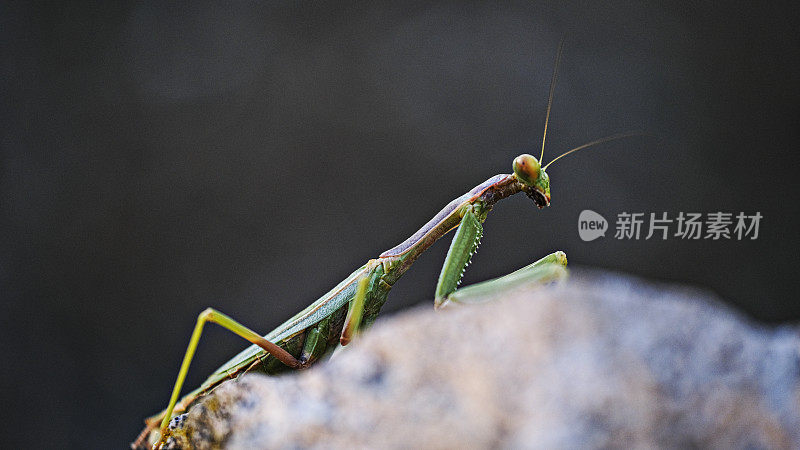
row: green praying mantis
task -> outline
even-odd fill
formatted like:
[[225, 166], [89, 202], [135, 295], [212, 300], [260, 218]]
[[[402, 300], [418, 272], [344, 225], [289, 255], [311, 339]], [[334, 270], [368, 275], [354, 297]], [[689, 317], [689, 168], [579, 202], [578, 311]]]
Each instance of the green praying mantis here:
[[[271, 375], [293, 370], [304, 369], [328, 355], [337, 347], [347, 345], [358, 331], [371, 325], [377, 317], [392, 287], [425, 250], [450, 231], [456, 231], [443, 265], [435, 291], [435, 308], [440, 308], [450, 303], [477, 303], [502, 286], [524, 283], [542, 283], [560, 278], [566, 274], [567, 255], [558, 251], [503, 277], [458, 289], [462, 275], [477, 247], [482, 235], [482, 224], [493, 207], [500, 200], [521, 192], [530, 197], [539, 209], [549, 206], [551, 198], [549, 177], [546, 170], [555, 161], [573, 152], [601, 143], [642, 133], [623, 133], [599, 139], [569, 150], [542, 167], [547, 129], [563, 44], [563, 39], [558, 50], [551, 82], [540, 157], [524, 154], [515, 158], [512, 163], [513, 173], [493, 176], [452, 201], [408, 239], [367, 262], [319, 299], [263, 337], [220, 311], [208, 308], [199, 315], [167, 407], [164, 411], [146, 420], [146, 427], [132, 446], [136, 448], [164, 448], [170, 445], [171, 420], [175, 414], [185, 412], [194, 401], [208, 393], [222, 382], [250, 372], [259, 372]], [[215, 323], [247, 340], [253, 344], [216, 370], [200, 387], [178, 399], [205, 323]]]

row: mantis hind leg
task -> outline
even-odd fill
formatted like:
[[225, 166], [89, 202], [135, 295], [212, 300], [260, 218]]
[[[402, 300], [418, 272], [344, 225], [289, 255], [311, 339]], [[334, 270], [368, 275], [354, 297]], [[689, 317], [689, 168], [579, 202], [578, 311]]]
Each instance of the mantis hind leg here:
[[221, 312], [208, 308], [199, 315], [188, 346], [167, 408], [160, 424], [162, 435], [167, 428], [178, 399], [204, 327], [207, 322], [215, 323], [236, 334], [252, 343], [257, 345], [291, 368], [299, 369], [303, 367], [303, 363], [285, 350]]
[[[325, 353], [328, 345], [325, 337], [320, 329], [328, 326], [328, 321], [324, 320], [307, 330], [300, 358], [295, 358], [292, 354], [221, 312], [208, 308], [199, 315], [174, 386], [168, 406], [161, 421], [160, 427], [162, 435], [167, 428], [178, 399], [205, 324], [209, 322], [215, 323], [260, 347], [279, 361], [292, 369], [302, 369], [307, 367]], [[346, 345], [357, 331], [362, 321], [365, 300], [370, 279], [367, 275], [359, 280], [354, 298], [351, 301], [340, 339], [341, 345]]]
[[464, 215], [459, 225], [450, 247], [441, 272], [437, 286], [435, 297], [435, 307], [438, 309], [451, 302], [464, 303], [481, 303], [492, 300], [498, 292], [502, 291], [509, 287], [530, 283], [542, 283], [563, 277], [566, 273], [566, 255], [562, 252], [555, 252], [539, 260], [508, 275], [460, 289], [458, 287], [464, 272], [472, 257], [476, 251], [483, 232], [481, 222], [473, 211], [469, 208]]

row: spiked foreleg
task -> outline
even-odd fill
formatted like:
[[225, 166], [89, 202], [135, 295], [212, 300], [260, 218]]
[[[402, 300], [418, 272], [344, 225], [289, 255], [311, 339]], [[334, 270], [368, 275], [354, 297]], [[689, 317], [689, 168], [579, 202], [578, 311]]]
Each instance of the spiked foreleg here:
[[499, 299], [507, 294], [508, 290], [525, 286], [541, 284], [560, 279], [567, 275], [567, 260], [564, 252], [557, 251], [533, 263], [507, 275], [468, 286], [457, 290], [449, 295], [441, 306], [449, 303], [472, 304], [484, 303]]
[[458, 287], [464, 272], [472, 257], [477, 250], [483, 231], [481, 222], [473, 209], [469, 208], [465, 213], [459, 225], [450, 247], [441, 272], [437, 286], [435, 297], [435, 308], [440, 308], [449, 302], [468, 303], [482, 303], [496, 297], [494, 294], [510, 286], [529, 284], [543, 283], [557, 279], [566, 274], [566, 255], [562, 252], [555, 252], [531, 264], [505, 276], [473, 285], [458, 290]]
[[456, 291], [464, 272], [472, 257], [477, 250], [483, 232], [483, 228], [480, 221], [472, 209], [468, 207], [458, 227], [446, 257], [438, 282], [435, 295], [435, 307], [439, 308], [446, 300], [449, 295]]

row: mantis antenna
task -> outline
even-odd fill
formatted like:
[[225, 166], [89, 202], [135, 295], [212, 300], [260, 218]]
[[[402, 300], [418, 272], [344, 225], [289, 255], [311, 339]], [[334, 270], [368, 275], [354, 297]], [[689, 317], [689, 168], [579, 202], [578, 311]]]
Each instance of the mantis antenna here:
[[558, 47], [551, 83], [545, 121], [541, 150], [539, 161], [541, 162], [543, 157], [547, 130], [549, 121], [549, 117], [551, 110], [557, 78], [558, 69], [560, 62], [565, 38], [563, 36]]
[[569, 150], [552, 160], [543, 167], [542, 170], [546, 170], [550, 165], [559, 159], [567, 155], [580, 150], [602, 143], [633, 136], [648, 136], [649, 134], [643, 132], [635, 131], [633, 132], [629, 132], [616, 134], [604, 137], [590, 142]]

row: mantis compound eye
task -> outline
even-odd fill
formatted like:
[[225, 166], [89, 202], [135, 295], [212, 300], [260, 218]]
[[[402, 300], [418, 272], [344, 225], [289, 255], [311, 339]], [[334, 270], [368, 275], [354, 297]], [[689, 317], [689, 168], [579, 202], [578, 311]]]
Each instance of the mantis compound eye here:
[[522, 154], [514, 159], [513, 164], [513, 169], [514, 173], [519, 180], [528, 185], [533, 185], [539, 176], [540, 168], [540, 163], [535, 157], [529, 154]]

